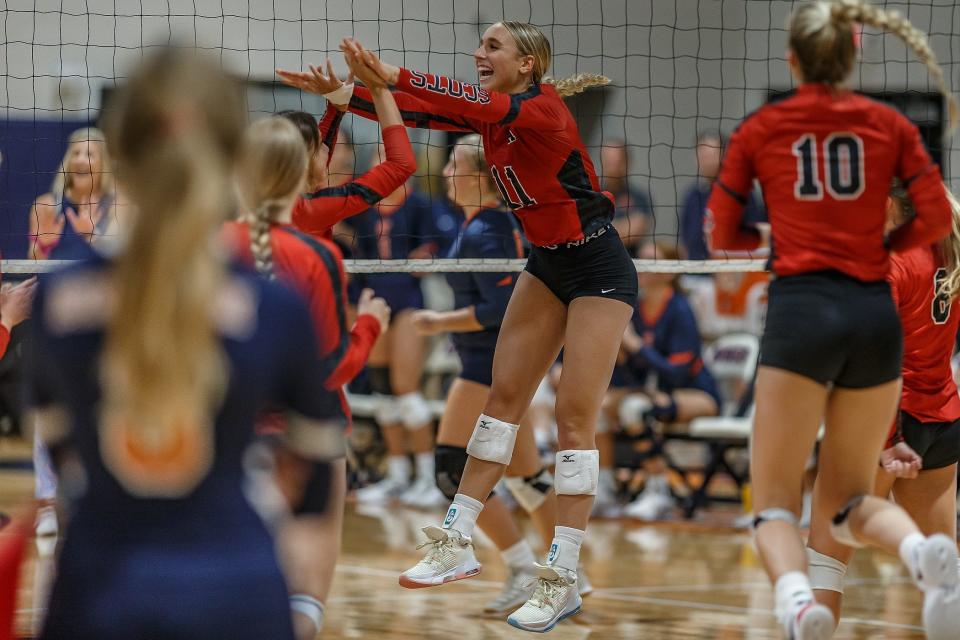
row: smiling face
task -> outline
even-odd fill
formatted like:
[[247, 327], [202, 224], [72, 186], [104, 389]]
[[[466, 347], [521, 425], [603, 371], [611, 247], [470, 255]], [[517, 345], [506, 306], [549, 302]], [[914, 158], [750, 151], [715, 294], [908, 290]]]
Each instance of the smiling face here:
[[535, 63], [534, 55], [522, 55], [514, 37], [502, 23], [495, 23], [483, 33], [480, 44], [474, 55], [480, 86], [487, 91], [500, 91], [509, 93], [524, 90], [533, 80], [532, 76]]
[[102, 172], [102, 147], [100, 142], [96, 141], [81, 140], [71, 144], [68, 151], [65, 169], [72, 179], [83, 178], [94, 178]]

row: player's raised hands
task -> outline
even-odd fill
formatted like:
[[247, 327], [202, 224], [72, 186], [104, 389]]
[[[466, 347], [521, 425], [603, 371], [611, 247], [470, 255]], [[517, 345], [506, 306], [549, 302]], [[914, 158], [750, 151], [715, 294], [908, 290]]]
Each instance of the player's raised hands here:
[[389, 85], [396, 84], [399, 78], [399, 67], [382, 62], [374, 52], [367, 50], [357, 41], [351, 38], [344, 38], [340, 47], [346, 56], [352, 56], [356, 61], [364, 64], [378, 76], [385, 83]]
[[343, 49], [344, 58], [352, 74], [371, 90], [376, 89], [383, 89], [387, 87], [385, 80], [373, 69], [366, 64], [365, 60], [351, 49]]
[[[328, 58], [325, 63], [325, 69], [317, 65], [309, 65], [309, 72], [295, 71], [276, 69], [276, 73], [286, 85], [311, 93], [322, 95], [330, 93], [342, 87], [344, 83], [336, 74], [333, 69], [331, 60]], [[347, 79], [347, 84], [354, 82], [352, 73]]]

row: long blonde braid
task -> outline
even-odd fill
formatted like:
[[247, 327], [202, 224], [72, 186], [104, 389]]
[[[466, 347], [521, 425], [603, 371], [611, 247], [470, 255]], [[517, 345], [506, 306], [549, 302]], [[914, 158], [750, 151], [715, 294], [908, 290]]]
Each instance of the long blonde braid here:
[[948, 187], [944, 185], [947, 197], [951, 205], [952, 215], [952, 224], [951, 233], [941, 241], [941, 256], [948, 274], [941, 284], [937, 294], [947, 296], [952, 302], [960, 295], [960, 203]]

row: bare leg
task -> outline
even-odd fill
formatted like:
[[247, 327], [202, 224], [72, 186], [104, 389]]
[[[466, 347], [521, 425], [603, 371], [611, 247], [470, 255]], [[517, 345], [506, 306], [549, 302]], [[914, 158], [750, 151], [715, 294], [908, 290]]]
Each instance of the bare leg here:
[[[594, 450], [596, 421], [619, 352], [621, 336], [633, 312], [632, 307], [617, 300], [594, 297], [580, 297], [570, 303], [566, 331], [564, 365], [557, 393], [557, 416], [559, 448], [563, 450]], [[558, 495], [558, 510], [557, 525], [585, 531], [593, 501], [593, 495]]]
[[956, 540], [957, 505], [956, 501], [957, 479], [957, 464], [946, 467], [922, 471], [915, 480], [898, 479], [894, 485], [893, 490], [896, 501], [907, 511], [924, 535], [928, 536], [937, 533], [942, 533]]
[[[524, 271], [520, 276], [507, 308], [499, 335], [493, 366], [493, 381], [489, 398], [484, 410], [484, 414], [512, 424], [519, 424], [541, 380], [559, 353], [567, 320], [567, 309], [541, 281]], [[460, 487], [459, 492], [483, 503], [505, 471], [504, 465], [477, 459], [471, 456], [468, 461]]]
[[[529, 477], [537, 473], [543, 467], [535, 444], [532, 426], [526, 418], [520, 424], [515, 447], [513, 457], [506, 470], [506, 476]], [[543, 503], [536, 510], [529, 514], [534, 525], [543, 540], [545, 549], [549, 548], [554, 532], [554, 528], [556, 521], [557, 499], [555, 492], [551, 490], [546, 496]]]

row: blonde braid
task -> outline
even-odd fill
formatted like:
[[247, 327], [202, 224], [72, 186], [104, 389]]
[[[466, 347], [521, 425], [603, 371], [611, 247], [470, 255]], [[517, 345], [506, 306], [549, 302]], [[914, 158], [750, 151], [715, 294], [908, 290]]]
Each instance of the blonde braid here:
[[254, 258], [255, 268], [260, 275], [270, 280], [276, 279], [274, 268], [272, 252], [270, 228], [273, 213], [271, 204], [264, 204], [258, 210], [248, 221], [251, 252]]
[[561, 79], [556, 79], [551, 77], [547, 77], [542, 80], [543, 83], [553, 85], [560, 96], [565, 97], [573, 96], [593, 87], [604, 86], [611, 83], [610, 78], [602, 75], [587, 73], [581, 73], [573, 76]]
[[831, 16], [833, 21], [857, 22], [886, 31], [900, 38], [908, 47], [912, 49], [918, 58], [927, 68], [947, 102], [950, 133], [955, 129], [960, 111], [956, 100], [947, 85], [946, 80], [935, 53], [930, 46], [926, 34], [917, 28], [898, 11], [889, 11], [860, 0], [838, 0], [831, 6]]
[[947, 277], [941, 284], [936, 294], [947, 296], [952, 303], [960, 294], [960, 203], [948, 187], [944, 183], [944, 188], [952, 209], [952, 226], [951, 233], [941, 241], [941, 256], [948, 273]]

